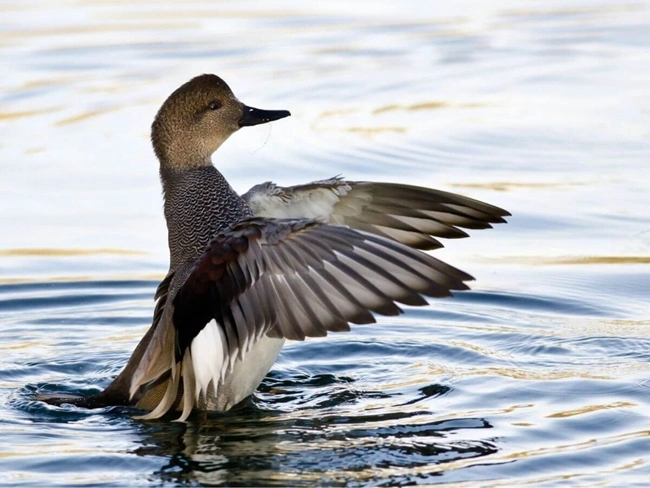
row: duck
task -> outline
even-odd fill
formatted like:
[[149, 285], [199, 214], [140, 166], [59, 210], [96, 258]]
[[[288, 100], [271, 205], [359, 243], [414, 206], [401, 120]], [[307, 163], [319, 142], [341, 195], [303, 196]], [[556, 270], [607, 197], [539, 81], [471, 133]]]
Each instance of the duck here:
[[213, 74], [202, 74], [181, 85], [163, 102], [151, 126], [151, 145], [158, 160], [168, 234], [170, 267], [155, 293], [152, 324], [131, 355], [124, 369], [103, 391], [87, 397], [47, 393], [36, 398], [54, 405], [70, 404], [87, 408], [128, 405], [147, 412], [138, 418], [153, 420], [178, 411], [183, 422], [196, 410], [227, 411], [250, 397], [270, 370], [287, 340], [297, 341], [350, 330], [350, 325], [375, 323], [377, 315], [393, 316], [403, 312], [399, 305], [428, 306], [427, 298], [449, 297], [455, 291], [467, 290], [472, 276], [432, 256], [429, 251], [443, 246], [439, 239], [468, 237], [464, 229], [484, 229], [503, 222], [510, 213], [499, 207], [453, 193], [423, 187], [389, 182], [349, 181], [340, 176], [285, 188], [272, 182], [258, 184], [242, 195], [236, 193], [212, 162], [212, 156], [229, 137], [242, 128], [273, 122], [292, 115], [286, 110], [263, 110], [243, 104], [223, 79]]

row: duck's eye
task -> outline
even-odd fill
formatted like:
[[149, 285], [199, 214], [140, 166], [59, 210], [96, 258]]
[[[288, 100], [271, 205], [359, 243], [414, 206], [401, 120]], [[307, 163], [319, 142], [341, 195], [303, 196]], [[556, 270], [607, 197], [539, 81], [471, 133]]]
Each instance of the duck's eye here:
[[208, 108], [211, 110], [216, 110], [220, 108], [222, 106], [220, 102], [216, 101], [213, 101], [209, 103]]

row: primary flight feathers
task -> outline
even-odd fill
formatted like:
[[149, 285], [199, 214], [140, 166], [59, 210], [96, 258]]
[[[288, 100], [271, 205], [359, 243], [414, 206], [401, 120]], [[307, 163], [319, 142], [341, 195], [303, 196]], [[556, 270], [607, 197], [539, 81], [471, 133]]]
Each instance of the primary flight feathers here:
[[339, 177], [296, 186], [284, 187], [268, 182], [255, 186], [241, 196], [257, 216], [281, 218], [312, 218], [377, 234], [425, 251], [443, 246], [431, 236], [447, 238], [459, 238], [469, 236], [459, 228], [474, 229], [490, 228], [491, 224], [504, 223], [508, 212], [500, 208], [456, 194], [432, 189], [402, 184], [346, 181]]

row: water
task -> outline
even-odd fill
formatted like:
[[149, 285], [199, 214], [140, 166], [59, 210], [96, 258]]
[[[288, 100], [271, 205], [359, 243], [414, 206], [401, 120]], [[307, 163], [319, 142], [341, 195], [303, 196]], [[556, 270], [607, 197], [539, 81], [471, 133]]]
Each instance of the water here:
[[[466, 1], [447, 6], [426, 2], [263, 2], [92, 2], [4, 1], [0, 25], [0, 48], [4, 66], [0, 95], [0, 228], [0, 485], [324, 485], [377, 486], [442, 483], [457, 486], [644, 485], [650, 477], [650, 195], [646, 189], [650, 180], [650, 70], [650, 5], [646, 2], [592, 1]], [[125, 407], [94, 410], [52, 407], [30, 400], [36, 391], [97, 392], [119, 372], [151, 320], [153, 292], [168, 263], [156, 162], [148, 143], [148, 127], [161, 101], [181, 83], [203, 71], [223, 75], [243, 101], [257, 107], [291, 109], [292, 118], [237, 133], [213, 160], [240, 192], [266, 179], [290, 185], [343, 173], [349, 178], [414, 183], [458, 192], [505, 207], [513, 213], [509, 224], [449, 243], [436, 255], [477, 276], [472, 291], [331, 338], [289, 344], [247, 408], [221, 415], [195, 415], [188, 424], [136, 421]]]

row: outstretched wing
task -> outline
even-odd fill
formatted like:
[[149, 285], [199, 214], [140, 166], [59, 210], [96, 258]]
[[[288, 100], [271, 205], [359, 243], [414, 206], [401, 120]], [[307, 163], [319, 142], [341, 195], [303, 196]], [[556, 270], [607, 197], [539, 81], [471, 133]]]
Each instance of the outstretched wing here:
[[349, 323], [362, 324], [376, 322], [373, 314], [396, 315], [402, 311], [395, 302], [411, 305], [427, 305], [423, 295], [435, 297], [449, 296], [451, 290], [468, 289], [463, 281], [472, 280], [471, 276], [428, 255], [390, 240], [344, 227], [326, 225], [313, 220], [283, 220], [255, 218], [243, 221], [218, 235], [193, 269], [173, 300], [173, 325], [175, 329], [175, 354], [171, 365], [172, 377], [164, 400], [148, 417], [160, 417], [172, 406], [182, 376], [184, 399], [182, 420], [188, 416], [196, 402], [212, 388], [216, 391], [229, 368], [263, 335], [299, 340], [309, 336], [325, 336], [328, 332], [349, 330]]
[[270, 182], [257, 185], [242, 196], [256, 216], [271, 218], [309, 218], [347, 226], [392, 239], [418, 249], [433, 249], [443, 246], [435, 237], [460, 238], [468, 236], [461, 228], [472, 229], [492, 228], [492, 224], [505, 222], [504, 217], [511, 215], [503, 209], [463, 196], [443, 191], [408, 185], [388, 183], [346, 181], [338, 176], [328, 180], [316, 181], [305, 185], [282, 187]]

